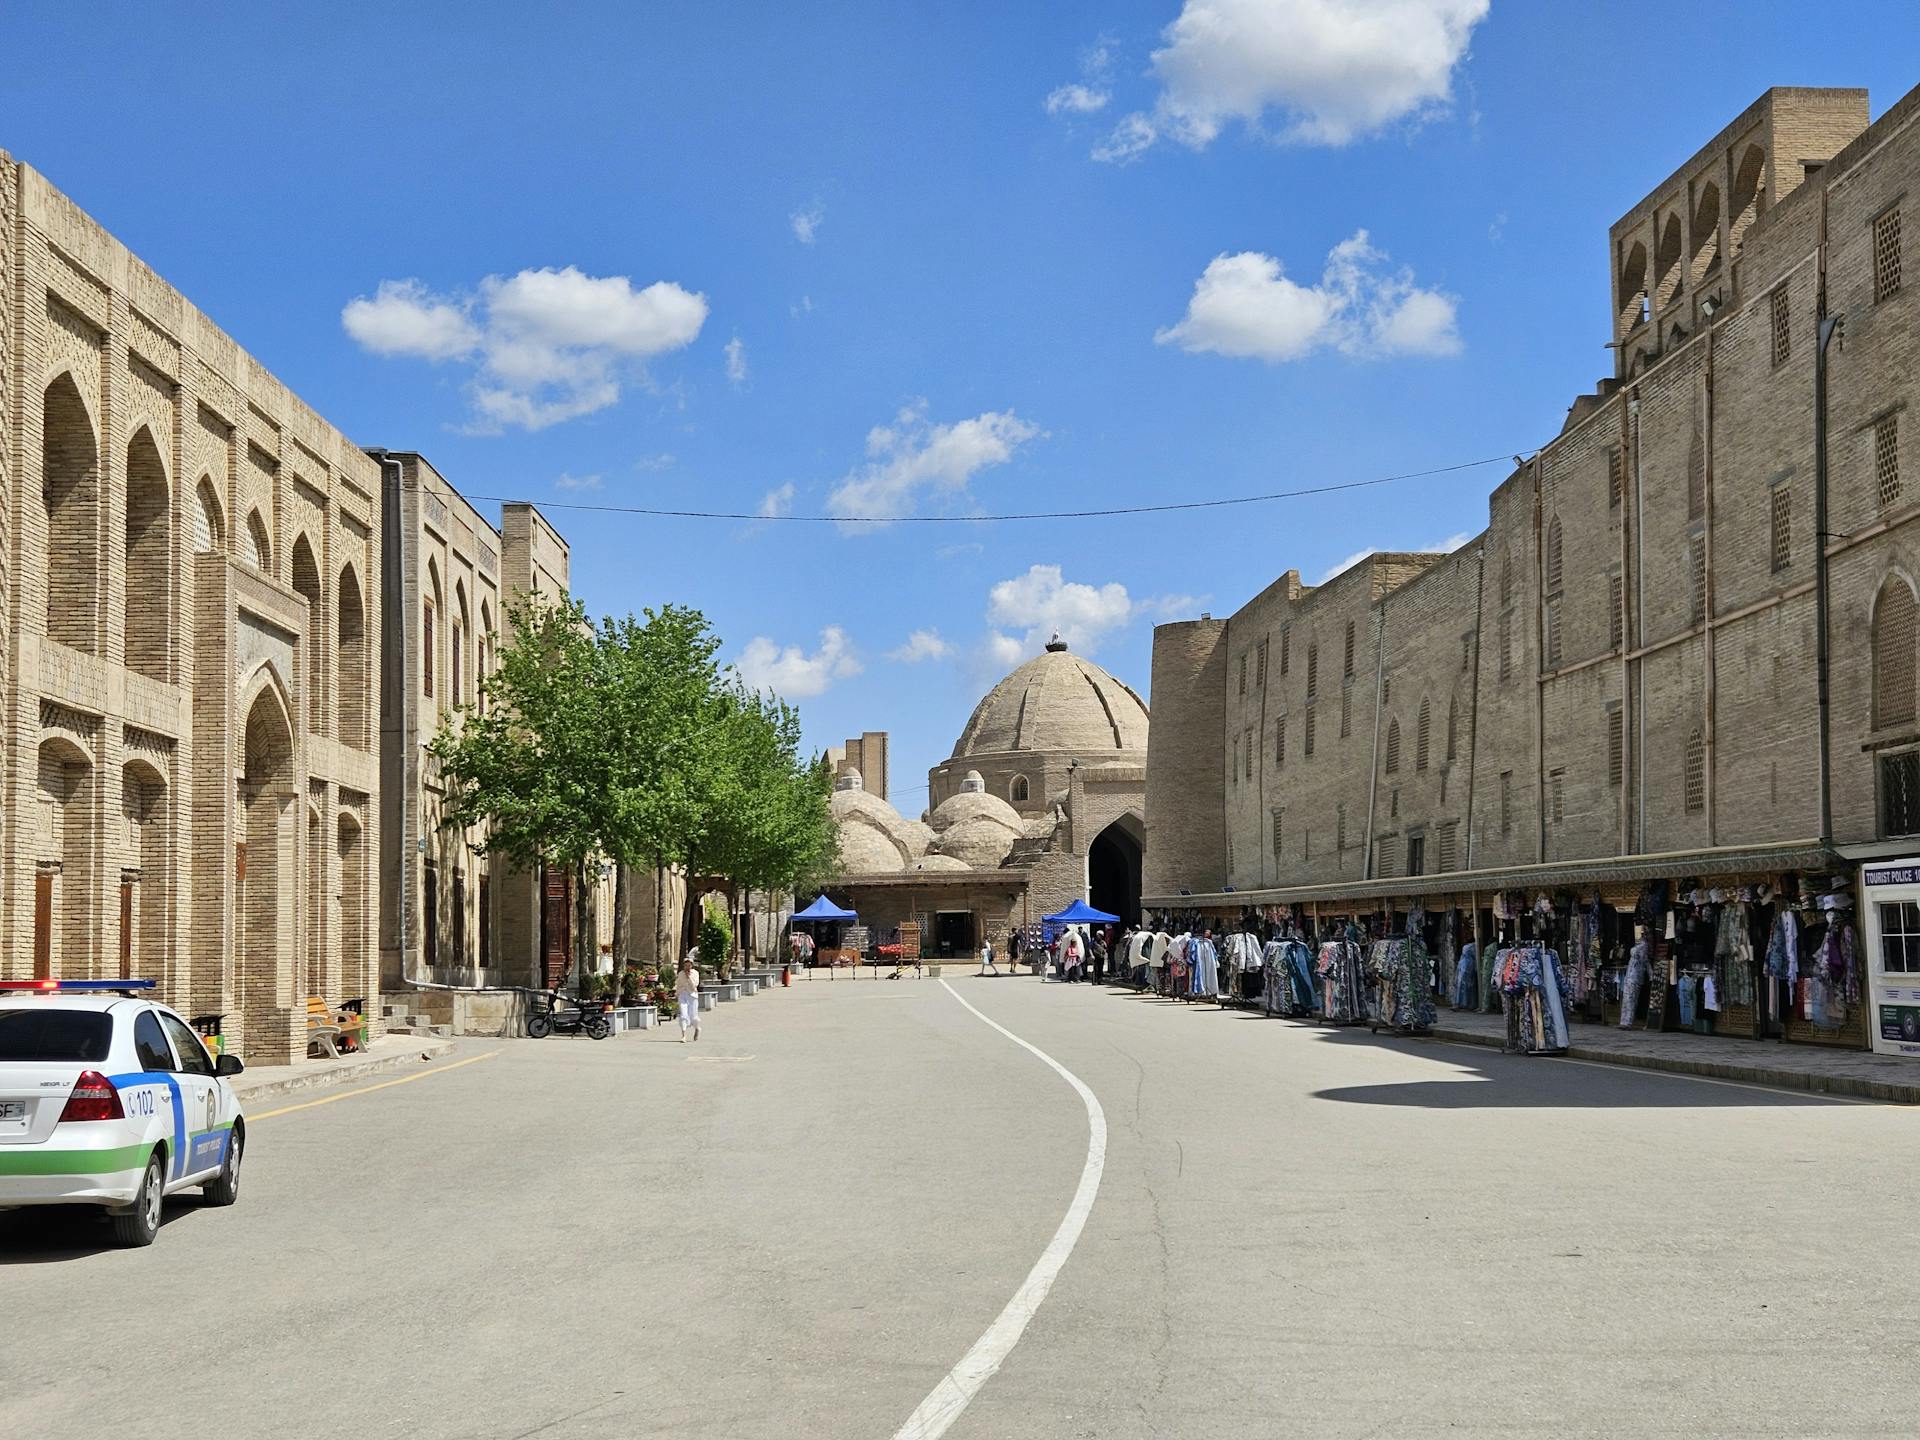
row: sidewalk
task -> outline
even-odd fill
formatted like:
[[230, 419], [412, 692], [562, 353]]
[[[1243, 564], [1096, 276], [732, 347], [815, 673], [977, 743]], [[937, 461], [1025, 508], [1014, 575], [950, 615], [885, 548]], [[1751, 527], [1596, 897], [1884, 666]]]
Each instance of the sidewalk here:
[[[1569, 1058], [1717, 1078], [1818, 1093], [1857, 1097], [1902, 1104], [1920, 1104], [1920, 1064], [1901, 1058], [1848, 1049], [1830, 1049], [1800, 1044], [1707, 1037], [1689, 1033], [1634, 1031], [1576, 1021], [1571, 1028]], [[1505, 1016], [1442, 1009], [1435, 1020], [1434, 1038], [1500, 1048], [1506, 1040]]]
[[231, 1081], [241, 1103], [249, 1105], [267, 1097], [399, 1071], [421, 1069], [424, 1058], [437, 1059], [452, 1053], [458, 1048], [452, 1040], [387, 1035], [377, 1038], [367, 1051], [325, 1059], [310, 1059], [295, 1065], [249, 1067]]

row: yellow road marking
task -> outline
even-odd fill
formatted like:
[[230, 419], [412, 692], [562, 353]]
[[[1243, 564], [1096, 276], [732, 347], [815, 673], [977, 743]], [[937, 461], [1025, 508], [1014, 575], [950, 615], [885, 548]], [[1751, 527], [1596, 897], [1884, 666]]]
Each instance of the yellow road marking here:
[[245, 1116], [249, 1122], [271, 1118], [336, 1102], [419, 1080], [494, 1058], [500, 1052], [487, 1052], [430, 1070], [426, 1070], [399, 1078], [300, 1103]]

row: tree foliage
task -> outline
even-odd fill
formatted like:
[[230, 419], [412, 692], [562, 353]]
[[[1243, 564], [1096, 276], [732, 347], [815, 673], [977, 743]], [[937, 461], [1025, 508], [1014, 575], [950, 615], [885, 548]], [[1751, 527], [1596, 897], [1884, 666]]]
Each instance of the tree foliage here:
[[799, 714], [783, 701], [748, 689], [717, 663], [720, 641], [698, 610], [672, 605], [594, 624], [577, 600], [524, 597], [509, 609], [512, 642], [498, 646], [498, 667], [480, 682], [481, 702], [446, 715], [429, 748], [443, 787], [443, 824], [476, 835], [481, 853], [503, 853], [519, 865], [564, 865], [578, 875], [583, 893], [592, 868], [603, 858], [631, 867], [681, 867], [689, 875], [724, 876], [740, 887], [788, 891], [833, 867], [836, 846], [829, 805], [833, 776], [823, 757], [803, 757]]

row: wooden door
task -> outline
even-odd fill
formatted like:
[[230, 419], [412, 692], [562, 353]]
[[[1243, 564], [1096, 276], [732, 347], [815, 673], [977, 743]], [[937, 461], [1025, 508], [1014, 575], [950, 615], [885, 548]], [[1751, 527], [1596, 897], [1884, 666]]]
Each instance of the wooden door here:
[[133, 979], [133, 945], [134, 881], [123, 878], [120, 885], [119, 936], [119, 979]]
[[33, 945], [34, 979], [53, 979], [51, 946], [52, 920], [53, 874], [46, 870], [39, 870], [35, 877], [33, 924]]
[[566, 974], [571, 962], [571, 877], [565, 869], [543, 865], [542, 941], [543, 945], [544, 983], [550, 987], [557, 987]]

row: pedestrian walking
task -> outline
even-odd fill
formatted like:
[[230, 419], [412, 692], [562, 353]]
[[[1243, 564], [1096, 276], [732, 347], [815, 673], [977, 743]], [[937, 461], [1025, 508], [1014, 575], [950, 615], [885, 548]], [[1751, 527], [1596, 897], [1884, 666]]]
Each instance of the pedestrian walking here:
[[993, 943], [989, 937], [983, 944], [981, 952], [981, 968], [978, 973], [983, 976], [1000, 974], [995, 964], [995, 955]]
[[1069, 928], [1059, 941], [1060, 962], [1066, 981], [1070, 983], [1077, 982], [1081, 977], [1081, 967], [1085, 954], [1084, 942], [1078, 930]]
[[693, 954], [689, 953], [680, 963], [676, 978], [676, 991], [681, 1044], [687, 1042], [689, 1027], [696, 1042], [700, 1034], [699, 1007], [700, 971], [693, 961]]
[[1107, 958], [1107, 949], [1102, 930], [1097, 929], [1093, 931], [1090, 947], [1092, 983], [1097, 985], [1103, 983]]

